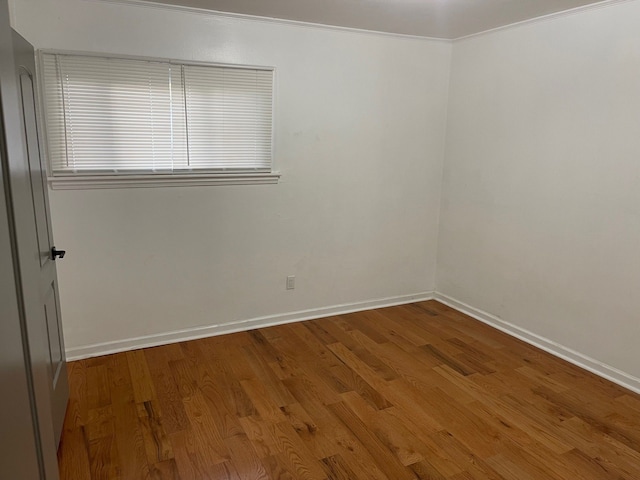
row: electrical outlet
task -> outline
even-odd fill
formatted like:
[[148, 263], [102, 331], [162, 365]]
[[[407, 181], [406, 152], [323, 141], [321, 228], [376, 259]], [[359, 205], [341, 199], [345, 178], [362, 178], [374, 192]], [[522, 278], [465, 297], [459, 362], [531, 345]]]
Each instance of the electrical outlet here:
[[293, 275], [289, 276], [287, 276], [286, 281], [286, 288], [287, 290], [291, 290], [295, 289], [295, 276]]

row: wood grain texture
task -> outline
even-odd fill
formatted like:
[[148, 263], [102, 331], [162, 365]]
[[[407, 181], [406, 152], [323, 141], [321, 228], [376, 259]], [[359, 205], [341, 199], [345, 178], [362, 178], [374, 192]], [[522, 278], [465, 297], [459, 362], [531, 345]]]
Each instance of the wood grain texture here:
[[563, 480], [640, 479], [640, 396], [513, 338], [434, 301], [429, 301], [209, 338], [73, 362], [68, 366], [71, 395], [59, 455], [62, 480], [223, 479], [308, 479], [312, 480], [401, 479], [461, 480], [466, 479]]

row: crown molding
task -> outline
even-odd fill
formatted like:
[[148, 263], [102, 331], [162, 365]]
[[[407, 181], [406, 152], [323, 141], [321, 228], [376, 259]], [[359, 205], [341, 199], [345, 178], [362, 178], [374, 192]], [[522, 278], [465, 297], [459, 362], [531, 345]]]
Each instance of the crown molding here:
[[456, 43], [465, 40], [518, 27], [544, 22], [588, 12], [592, 10], [596, 10], [624, 3], [628, 3], [637, 0], [604, 0], [602, 1], [577, 7], [570, 9], [544, 15], [498, 27], [456, 38], [450, 41]]
[[220, 11], [180, 5], [167, 4], [146, 0], [84, 0], [95, 2], [116, 4], [174, 11], [191, 14], [204, 15], [222, 18], [228, 18], [246, 21], [286, 25], [295, 27], [328, 30], [357, 34], [381, 36], [401, 39], [447, 43], [451, 43], [452, 40], [448, 39], [424, 36], [397, 33], [363, 29], [293, 20], [238, 13]]
[[453, 43], [514, 28], [565, 17], [637, 0], [606, 0], [540, 16], [451, 39], [371, 30], [286, 19], [212, 10], [194, 7], [161, 3], [148, 0], [84, 0], [95, 2], [116, 4], [174, 11], [191, 14], [204, 15], [222, 18], [227, 18], [255, 22], [279, 24], [303, 28], [319, 29], [359, 34], [381, 36], [395, 38], [447, 43]]

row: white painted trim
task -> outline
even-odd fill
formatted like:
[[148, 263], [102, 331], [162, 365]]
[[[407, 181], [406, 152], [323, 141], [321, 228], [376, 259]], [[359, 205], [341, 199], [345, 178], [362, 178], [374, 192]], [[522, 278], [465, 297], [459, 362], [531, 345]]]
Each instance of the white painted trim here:
[[240, 185], [277, 184], [280, 177], [280, 173], [266, 173], [262, 174], [179, 174], [119, 175], [55, 176], [47, 178], [52, 190], [102, 189], [109, 188], [169, 187], [180, 186]]
[[15, 0], [8, 0], [8, 6], [9, 14], [10, 26], [15, 29], [17, 24], [16, 19], [16, 14], [15, 10], [16, 10], [14, 3], [15, 3]]
[[456, 310], [499, 330], [571, 363], [635, 392], [640, 394], [640, 379], [629, 374], [544, 337], [501, 319], [496, 316], [478, 309], [444, 294], [435, 292], [434, 299]]
[[425, 292], [385, 298], [266, 316], [223, 324], [198, 327], [77, 347], [66, 348], [66, 361], [72, 361], [109, 354], [226, 334], [344, 314], [429, 300], [435, 300], [503, 332], [635, 392], [640, 394], [640, 379], [562, 345], [439, 292]]
[[[42, 55], [49, 55], [76, 56], [91, 57], [95, 57], [107, 59], [125, 59], [155, 62], [168, 63], [179, 66], [199, 66], [229, 68], [271, 71], [275, 73], [277, 67], [265, 65], [239, 64], [216, 62], [181, 59], [177, 58], [127, 54], [123, 53], [108, 52], [81, 50], [57, 49], [43, 48], [37, 50], [36, 53], [41, 66], [43, 63]], [[103, 1], [112, 1], [110, 0], [100, 0]]]
[[148, 0], [84, 0], [126, 5], [177, 11], [188, 13], [230, 18], [268, 23], [274, 23], [307, 28], [323, 29], [362, 34], [380, 35], [390, 37], [451, 43], [520, 26], [554, 19], [565, 16], [577, 14], [593, 9], [597, 9], [636, 0], [606, 0], [540, 16], [459, 37], [451, 39], [371, 30], [293, 20], [213, 10], [179, 5], [160, 3]]
[[339, 31], [350, 33], [374, 35], [424, 41], [430, 41], [450, 43], [449, 39], [391, 32], [379, 31], [325, 24], [315, 23], [302, 21], [230, 12], [226, 12], [187, 6], [161, 3], [145, 0], [84, 0], [87, 1], [96, 1], [104, 3], [110, 3], [144, 7], [167, 10], [177, 11], [187, 13], [205, 15], [267, 23], [273, 23], [305, 28], [320, 29]]
[[467, 35], [453, 39], [452, 42], [457, 42], [468, 39], [513, 28], [552, 20], [567, 16], [575, 15], [589, 11], [612, 6], [622, 3], [625, 3], [637, 0], [605, 0], [598, 2], [580, 6], [536, 17], [505, 25]]
[[266, 316], [223, 324], [204, 326], [164, 333], [150, 335], [70, 348], [66, 349], [66, 361], [71, 361], [114, 353], [202, 338], [301, 321], [379, 308], [430, 300], [434, 299], [434, 291], [418, 293], [365, 301]]

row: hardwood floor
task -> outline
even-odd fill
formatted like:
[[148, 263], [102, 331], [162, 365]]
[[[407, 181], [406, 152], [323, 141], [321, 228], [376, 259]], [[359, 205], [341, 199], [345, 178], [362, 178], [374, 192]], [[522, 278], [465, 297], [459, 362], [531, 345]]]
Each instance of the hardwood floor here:
[[527, 345], [436, 302], [432, 301], [304, 322], [94, 358], [69, 364], [71, 395], [59, 456], [62, 480], [107, 479], [450, 479], [455, 480], [478, 479], [640, 479], [640, 396]]

